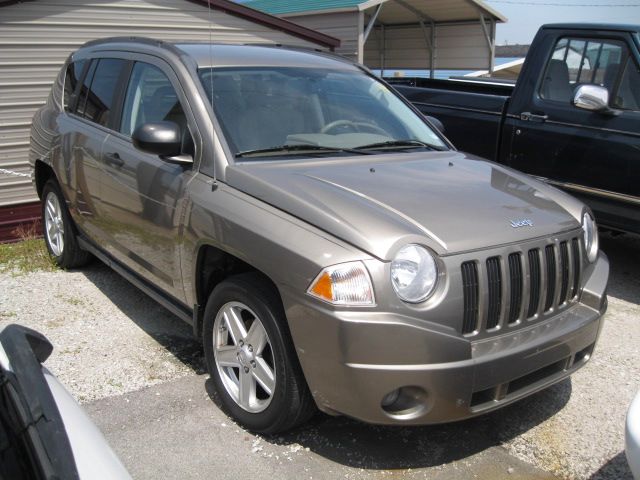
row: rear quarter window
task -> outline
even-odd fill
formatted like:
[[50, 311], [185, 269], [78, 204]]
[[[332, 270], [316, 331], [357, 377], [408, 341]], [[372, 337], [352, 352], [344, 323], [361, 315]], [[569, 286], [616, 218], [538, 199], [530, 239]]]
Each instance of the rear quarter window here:
[[64, 84], [63, 100], [64, 110], [68, 112], [73, 110], [75, 107], [75, 102], [82, 73], [86, 64], [86, 60], [81, 60], [79, 61], [69, 63], [66, 70]]

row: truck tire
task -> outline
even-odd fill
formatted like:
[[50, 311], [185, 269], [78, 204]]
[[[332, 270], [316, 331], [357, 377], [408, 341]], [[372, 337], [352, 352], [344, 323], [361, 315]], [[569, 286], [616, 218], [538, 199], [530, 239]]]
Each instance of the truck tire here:
[[47, 248], [51, 256], [57, 265], [65, 269], [80, 267], [86, 264], [91, 258], [90, 253], [80, 248], [77, 239], [75, 227], [68, 210], [60, 188], [55, 179], [51, 179], [46, 182], [42, 192], [42, 213], [44, 237]]
[[207, 367], [223, 407], [231, 417], [250, 431], [266, 434], [273, 434], [290, 429], [308, 420], [315, 411], [315, 405], [301, 370], [288, 329], [286, 318], [278, 295], [269, 283], [256, 274], [243, 274], [227, 279], [216, 286], [209, 298], [204, 312], [203, 341]]

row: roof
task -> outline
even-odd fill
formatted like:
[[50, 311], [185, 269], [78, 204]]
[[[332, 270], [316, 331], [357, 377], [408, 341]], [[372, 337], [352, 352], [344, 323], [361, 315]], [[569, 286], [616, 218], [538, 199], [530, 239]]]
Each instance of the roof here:
[[250, 0], [244, 3], [244, 4], [253, 8], [275, 15], [298, 13], [316, 12], [326, 10], [357, 9], [360, 4], [365, 3], [365, 0], [297, 0], [293, 2], [290, 0]]
[[360, 70], [353, 63], [337, 55], [326, 52], [320, 52], [309, 49], [294, 47], [285, 47], [270, 45], [243, 45], [196, 43], [175, 43], [175, 47], [181, 50], [195, 60], [199, 67], [207, 67], [212, 66], [212, 58], [214, 67], [282, 67], [315, 68], [337, 70]]
[[591, 30], [612, 31], [635, 32], [640, 32], [640, 25], [624, 24], [591, 23], [558, 23], [556, 24], [548, 24], [542, 25], [541, 29], [552, 29], [575, 30], [579, 30], [586, 29]]
[[[327, 48], [333, 49], [340, 46], [340, 40], [336, 38], [302, 26], [281, 18], [272, 15], [229, 0], [187, 0], [205, 6], [210, 5], [212, 9], [225, 12], [231, 15], [251, 21], [255, 23], [264, 25]], [[0, 7], [18, 3], [19, 0], [0, 0]]]
[[388, 5], [383, 5], [379, 19], [383, 24], [399, 24], [415, 20], [416, 12], [420, 12], [423, 17], [431, 19], [436, 22], [441, 22], [475, 20], [482, 14], [499, 22], [505, 22], [507, 18], [480, 0], [404, 0], [400, 2], [385, 0], [298, 0], [294, 2], [290, 0], [248, 0], [244, 5], [275, 15], [290, 17], [305, 14], [318, 14], [336, 11], [361, 11], [369, 9], [378, 5], [388, 3]]

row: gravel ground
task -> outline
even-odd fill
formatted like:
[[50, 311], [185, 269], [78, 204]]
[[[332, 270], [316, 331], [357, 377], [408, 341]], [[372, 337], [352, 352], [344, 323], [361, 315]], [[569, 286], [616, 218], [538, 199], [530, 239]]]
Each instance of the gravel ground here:
[[[625, 412], [640, 383], [640, 237], [614, 237], [604, 234], [601, 245], [612, 261], [607, 320], [593, 358], [584, 368], [567, 380], [501, 411], [453, 427], [442, 426], [425, 429], [385, 430], [383, 435], [396, 437], [403, 431], [410, 444], [420, 443], [425, 453], [440, 445], [472, 430], [490, 431], [490, 436], [518, 458], [561, 477], [569, 479], [631, 479], [623, 450]], [[202, 350], [191, 336], [190, 327], [169, 313], [106, 267], [97, 262], [83, 270], [70, 272], [40, 272], [18, 275], [0, 274], [0, 327], [17, 322], [43, 332], [56, 347], [47, 364], [80, 402], [115, 396], [203, 371]], [[354, 435], [370, 436], [370, 429], [346, 419], [336, 421]], [[299, 435], [306, 436], [313, 433], [312, 429], [302, 429]], [[469, 445], [469, 452], [481, 449], [482, 445]], [[470, 434], [468, 442], [473, 444], [475, 436]]]

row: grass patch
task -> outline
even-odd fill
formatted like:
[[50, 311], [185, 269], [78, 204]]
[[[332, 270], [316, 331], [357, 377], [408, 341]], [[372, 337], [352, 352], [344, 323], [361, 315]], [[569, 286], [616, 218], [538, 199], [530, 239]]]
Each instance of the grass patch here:
[[45, 244], [44, 239], [38, 237], [36, 233], [36, 227], [32, 225], [29, 227], [18, 227], [16, 232], [20, 239], [17, 243], [0, 244], [0, 273], [8, 273], [6, 272], [21, 274], [39, 271], [53, 271], [59, 269], [49, 254]]

